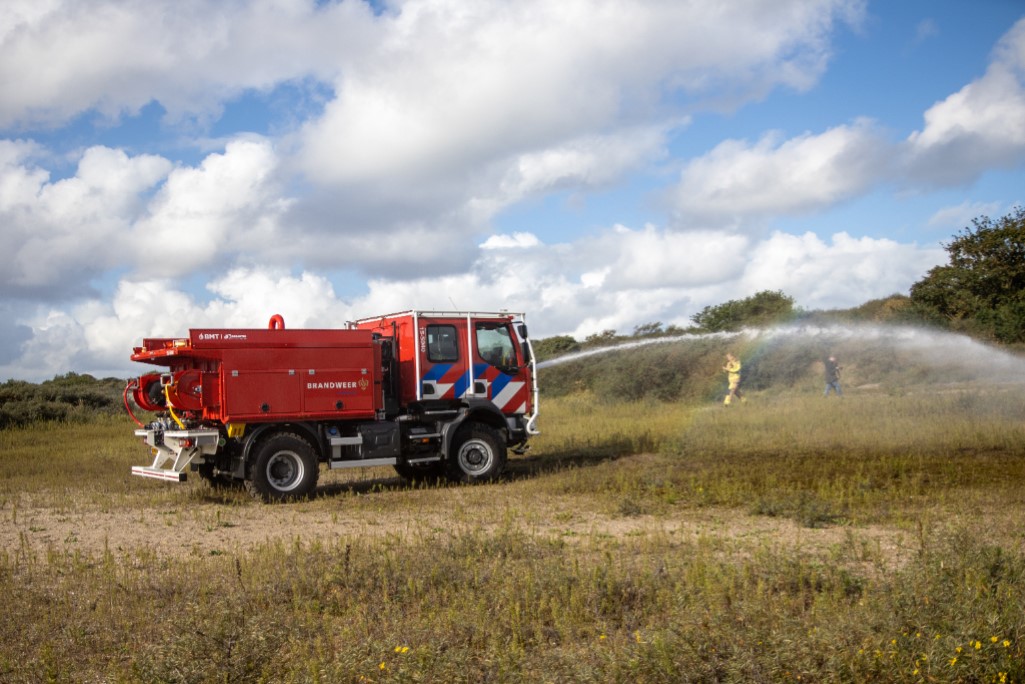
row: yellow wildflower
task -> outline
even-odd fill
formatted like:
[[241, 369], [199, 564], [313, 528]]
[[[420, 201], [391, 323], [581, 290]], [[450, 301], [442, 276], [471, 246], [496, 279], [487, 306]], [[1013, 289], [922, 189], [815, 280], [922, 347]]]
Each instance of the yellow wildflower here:
[[956, 656], [952, 658], [949, 660], [951, 666], [954, 666], [956, 663], [958, 659]]
[[990, 639], [992, 643], [996, 643], [998, 641], [998, 637], [996, 636], [992, 636]]
[[1008, 648], [1010, 645], [1010, 640], [1005, 639], [1002, 643], [1002, 645], [1006, 648]]

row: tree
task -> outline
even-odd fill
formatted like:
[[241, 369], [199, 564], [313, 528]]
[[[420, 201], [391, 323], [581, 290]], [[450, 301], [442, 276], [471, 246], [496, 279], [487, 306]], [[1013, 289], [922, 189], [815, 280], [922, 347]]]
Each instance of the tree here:
[[995, 221], [985, 216], [974, 219], [970, 228], [965, 228], [944, 246], [949, 256], [949, 264], [935, 267], [911, 288], [911, 301], [944, 317], [952, 327], [976, 331], [1003, 342], [1025, 342], [1025, 208], [1016, 207], [1011, 213]]
[[633, 337], [651, 337], [663, 334], [662, 322], [649, 322], [635, 326], [633, 333]]
[[532, 347], [537, 360], [541, 361], [581, 350], [580, 345], [573, 336], [563, 335], [540, 339], [532, 342]]
[[613, 329], [605, 329], [599, 333], [595, 333], [587, 336], [584, 341], [586, 345], [593, 346], [612, 343], [617, 339], [617, 332]]
[[702, 330], [709, 332], [736, 331], [744, 327], [760, 327], [780, 323], [791, 319], [795, 316], [794, 299], [778, 291], [770, 291], [766, 290], [741, 300], [733, 300], [714, 306], [707, 306], [690, 319]]
[[871, 300], [852, 309], [831, 312], [838, 321], [868, 321], [901, 324], [926, 324], [933, 325], [942, 324], [942, 320], [933, 309], [925, 307], [920, 303], [912, 301], [910, 297], [906, 295], [896, 293], [884, 298]]

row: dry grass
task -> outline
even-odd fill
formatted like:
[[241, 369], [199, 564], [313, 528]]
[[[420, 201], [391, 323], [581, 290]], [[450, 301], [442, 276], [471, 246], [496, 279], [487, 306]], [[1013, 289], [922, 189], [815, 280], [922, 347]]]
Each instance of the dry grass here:
[[199, 482], [176, 486], [130, 478], [127, 466], [146, 460], [126, 421], [0, 431], [0, 510], [4, 548], [0, 561], [0, 680], [16, 681], [455, 681], [1025, 681], [1025, 556], [1020, 521], [1025, 509], [1025, 434], [1019, 420], [1025, 394], [1009, 391], [850, 396], [841, 402], [808, 395], [758, 395], [739, 408], [669, 404], [598, 404], [584, 394], [546, 401], [542, 435], [530, 456], [513, 460], [507, 481], [483, 487], [407, 487], [384, 470], [326, 475], [315, 499], [286, 506], [257, 504], [240, 493], [212, 491]]

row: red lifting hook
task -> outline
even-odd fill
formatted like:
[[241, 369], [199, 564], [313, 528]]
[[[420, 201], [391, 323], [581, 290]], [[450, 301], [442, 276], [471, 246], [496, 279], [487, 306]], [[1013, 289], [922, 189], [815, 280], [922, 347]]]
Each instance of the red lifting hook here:
[[268, 328], [272, 330], [285, 330], [285, 325], [283, 317], [279, 314], [275, 314], [271, 316], [269, 321]]

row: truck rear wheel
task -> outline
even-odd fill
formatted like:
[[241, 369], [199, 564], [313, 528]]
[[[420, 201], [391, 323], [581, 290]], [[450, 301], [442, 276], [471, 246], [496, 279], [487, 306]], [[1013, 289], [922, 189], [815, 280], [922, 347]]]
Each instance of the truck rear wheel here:
[[247, 486], [251, 494], [266, 501], [287, 500], [303, 497], [310, 494], [316, 486], [319, 473], [319, 465], [313, 449], [307, 441], [295, 434], [289, 433], [280, 433], [269, 438], [258, 446]]
[[470, 423], [459, 428], [455, 436], [448, 459], [448, 476], [451, 481], [468, 483], [489, 481], [498, 477], [504, 468], [507, 456], [506, 444], [495, 429], [482, 423]]

